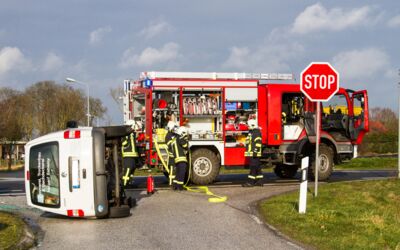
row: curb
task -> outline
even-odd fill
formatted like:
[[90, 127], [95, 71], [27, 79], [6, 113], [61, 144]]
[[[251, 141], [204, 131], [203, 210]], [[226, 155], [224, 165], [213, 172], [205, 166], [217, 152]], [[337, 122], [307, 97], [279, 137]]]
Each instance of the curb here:
[[272, 232], [278, 237], [286, 242], [287, 244], [292, 246], [298, 249], [308, 249], [311, 247], [306, 245], [305, 245], [291, 238], [284, 234], [276, 228], [266, 222], [265, 218], [260, 214], [259, 209], [261, 202], [269, 199], [275, 196], [281, 195], [287, 193], [296, 192], [294, 191], [287, 191], [289, 192], [285, 192], [261, 199], [253, 202], [249, 204], [250, 213], [254, 216], [256, 216], [262, 223], [262, 225]]

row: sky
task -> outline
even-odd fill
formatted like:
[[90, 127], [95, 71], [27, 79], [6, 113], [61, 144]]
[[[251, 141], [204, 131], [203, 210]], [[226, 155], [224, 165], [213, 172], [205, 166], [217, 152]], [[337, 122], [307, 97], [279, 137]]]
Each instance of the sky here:
[[[65, 0], [1, 0], [0, 9], [0, 87], [10, 87], [21, 90], [39, 81], [52, 80], [60, 84], [65, 83], [65, 78], [70, 77], [89, 84], [90, 96], [101, 99], [108, 110], [107, 120], [111, 119], [113, 124], [121, 124], [123, 120], [122, 112], [109, 94], [109, 89], [123, 85], [123, 79], [137, 79], [141, 71], [244, 72], [267, 73], [293, 73], [298, 83], [301, 72], [313, 61], [328, 62], [340, 73], [340, 86], [355, 90], [368, 89], [370, 107], [388, 107], [398, 112], [398, 89], [400, 62], [400, 1], [393, 0], [367, 1], [337, 0], [333, 1], [249, 0], [245, 1], [231, 0], [204, 0], [200, 1], [168, 0], [114, 0]], [[84, 86], [75, 86], [85, 91]]]

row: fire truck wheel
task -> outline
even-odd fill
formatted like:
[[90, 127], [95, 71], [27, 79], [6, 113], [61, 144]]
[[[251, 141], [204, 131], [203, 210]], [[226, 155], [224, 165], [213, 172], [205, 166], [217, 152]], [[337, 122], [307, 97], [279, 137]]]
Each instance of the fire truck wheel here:
[[[320, 181], [326, 180], [330, 177], [333, 170], [334, 161], [333, 163], [334, 152], [332, 148], [325, 144], [321, 144], [320, 146], [319, 153], [319, 158], [320, 160], [319, 165], [318, 180], [322, 180]], [[308, 172], [309, 174], [309, 178], [312, 180], [316, 179], [315, 178], [315, 153], [310, 159], [311, 162], [310, 167]]]
[[298, 167], [297, 166], [293, 166], [289, 165], [279, 164], [280, 165], [276, 165], [274, 169], [274, 172], [278, 177], [286, 179], [292, 178], [296, 175]]
[[200, 185], [204, 185], [212, 183], [218, 175], [220, 167], [220, 162], [216, 154], [212, 151], [208, 149], [203, 148], [199, 149], [193, 151], [191, 157], [192, 168], [191, 177], [191, 181], [195, 184]]
[[118, 207], [110, 207], [109, 210], [109, 217], [112, 218], [119, 218], [126, 217], [130, 216], [130, 207], [127, 205], [122, 205]]

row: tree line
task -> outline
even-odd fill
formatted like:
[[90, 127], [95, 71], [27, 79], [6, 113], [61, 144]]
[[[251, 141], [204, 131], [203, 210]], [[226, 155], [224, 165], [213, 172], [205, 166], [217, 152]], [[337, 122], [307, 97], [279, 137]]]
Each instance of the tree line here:
[[379, 154], [394, 153], [398, 153], [398, 116], [389, 108], [376, 107], [369, 110], [369, 123], [370, 131], [366, 134], [360, 147], [360, 153], [364, 155]]
[[[36, 137], [65, 128], [67, 122], [72, 120], [76, 121], [81, 125], [86, 125], [87, 119], [86, 113], [87, 97], [83, 91], [79, 89], [75, 89], [66, 84], [58, 84], [53, 81], [42, 81], [34, 84], [21, 91], [6, 87], [0, 88], [0, 140], [6, 147], [8, 158], [11, 159], [11, 153], [13, 145], [16, 141], [24, 140], [28, 141]], [[107, 111], [100, 99], [90, 97], [90, 105], [91, 123], [93, 123], [93, 118], [102, 119]], [[11, 161], [8, 162], [10, 167]]]

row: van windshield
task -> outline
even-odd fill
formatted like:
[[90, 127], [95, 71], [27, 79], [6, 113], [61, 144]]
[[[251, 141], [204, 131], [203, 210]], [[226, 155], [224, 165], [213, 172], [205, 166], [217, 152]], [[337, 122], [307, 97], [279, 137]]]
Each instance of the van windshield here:
[[59, 147], [58, 142], [47, 143], [38, 145], [31, 148], [29, 158], [30, 182], [30, 191], [32, 203], [41, 206], [59, 208], [60, 206], [59, 172]]

